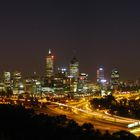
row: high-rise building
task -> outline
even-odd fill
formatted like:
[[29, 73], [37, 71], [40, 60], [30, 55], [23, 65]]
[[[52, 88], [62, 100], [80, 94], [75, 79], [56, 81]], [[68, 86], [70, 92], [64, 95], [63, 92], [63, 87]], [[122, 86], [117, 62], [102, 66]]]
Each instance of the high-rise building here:
[[78, 86], [78, 91], [82, 91], [80, 92], [84, 91], [84, 93], [87, 89], [86, 85], [88, 82], [88, 74], [84, 73], [80, 73], [79, 75]]
[[104, 69], [101, 67], [97, 69], [97, 83], [100, 83], [98, 84], [103, 83], [101, 82], [105, 79], [104, 76]]
[[58, 74], [62, 76], [60, 77], [67, 77], [68, 76], [68, 72], [66, 68], [58, 68]]
[[21, 81], [22, 77], [21, 72], [15, 71], [13, 74], [13, 81], [17, 82]]
[[4, 72], [4, 76], [3, 79], [4, 77], [3, 81], [4, 79], [4, 84], [9, 85], [10, 85], [11, 81], [11, 73], [9, 72]]
[[54, 56], [53, 56], [51, 51], [50, 48], [47, 56], [46, 59], [46, 77], [49, 78], [53, 76], [54, 74]]
[[118, 87], [119, 83], [119, 72], [116, 68], [112, 70], [111, 75], [111, 84], [113, 88]]
[[70, 76], [74, 78], [76, 81], [78, 79], [79, 75], [79, 61], [75, 58], [77, 57], [73, 57], [73, 58], [70, 63]]
[[23, 83], [22, 79], [23, 81], [22, 77], [21, 72], [15, 71], [12, 76], [12, 84], [13, 90], [13, 94], [18, 94], [22, 93], [20, 92], [22, 88], [22, 92], [23, 92], [23, 88], [24, 88]]
[[77, 91], [78, 86], [77, 88], [78, 84], [79, 72], [79, 61], [75, 58], [77, 57], [73, 57], [73, 58], [70, 63], [70, 69], [69, 70], [70, 74], [69, 72], [70, 76], [69, 74], [70, 84], [70, 91], [74, 92], [78, 92]]

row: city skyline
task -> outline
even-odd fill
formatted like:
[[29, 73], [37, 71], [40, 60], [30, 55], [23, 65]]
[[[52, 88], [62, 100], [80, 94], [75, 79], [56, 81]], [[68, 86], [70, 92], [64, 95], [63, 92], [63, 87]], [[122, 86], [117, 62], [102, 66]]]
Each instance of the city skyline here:
[[[42, 73], [43, 74], [39, 74], [37, 71], [33, 71], [30, 75], [25, 75], [23, 72], [23, 70], [19, 71], [18, 67], [16, 70], [10, 71], [5, 71], [7, 70], [1, 71], [0, 75], [4, 73], [2, 72], [9, 72], [11, 73], [18, 72], [22, 73], [22, 76], [27, 77], [25, 76], [29, 77], [27, 76], [33, 76], [35, 74], [39, 76], [48, 77], [49, 77], [54, 76], [52, 75], [58, 73], [60, 68], [65, 69], [66, 69], [70, 76], [71, 76], [71, 65], [73, 62], [75, 66], [75, 62], [78, 63], [78, 66], [76, 63], [76, 67], [80, 70], [77, 71], [80, 71], [77, 73], [80, 77], [80, 73], [83, 73], [80, 69], [79, 66], [79, 61], [76, 56], [77, 55], [73, 55], [73, 56], [67, 65], [67, 66], [61, 65], [63, 66], [56, 67], [55, 62], [56, 64], [55, 59], [55, 55], [50, 48], [49, 50], [48, 48], [48, 52], [46, 56], [45, 57], [46, 62], [45, 60], [44, 64], [44, 69]], [[95, 75], [94, 79], [89, 76], [88, 76], [89, 80], [93, 81], [91, 82], [97, 82], [98, 84], [99, 80], [98, 82], [99, 74], [102, 78], [102, 80], [107, 80], [109, 82], [111, 79], [113, 69], [114, 70], [118, 70], [119, 74], [120, 73], [119, 69], [116, 67], [114, 67], [111, 71], [107, 72], [105, 72], [106, 70], [104, 66], [103, 65], [99, 65], [101, 66], [98, 66], [95, 70], [96, 75]], [[127, 80], [139, 80], [139, 78], [137, 79], [124, 79]], [[52, 73], [51, 76], [50, 75], [50, 69], [52, 69], [51, 72]], [[99, 71], [104, 71], [100, 73]], [[123, 79], [119, 78], [121, 79], [119, 80], [125, 80]], [[49, 67], [49, 69], [46, 67], [50, 66]], [[88, 74], [87, 75], [90, 75], [86, 72], [84, 72]], [[75, 67], [74, 70], [75, 72]], [[47, 71], [49, 70], [49, 72]]]
[[137, 80], [140, 76], [139, 54], [140, 48], [140, 41], [139, 37], [140, 27], [139, 29], [140, 15], [139, 2], [133, 2], [128, 0], [127, 2], [120, 2], [90, 1], [83, 2], [73, 1], [68, 2], [64, 1], [40, 1], [36, 0], [32, 1], [11, 1], [9, 0], [1, 2], [0, 8], [0, 16], [1, 20], [0, 27], [0, 44], [1, 48], [0, 55], [0, 72], [5, 71], [13, 71], [17, 70], [22, 72], [25, 75], [31, 75], [34, 71], [43, 76], [45, 72], [45, 58], [50, 47], [55, 57], [55, 67], [68, 67], [71, 60], [75, 53], [79, 61], [80, 71], [88, 73], [91, 80], [96, 81], [96, 71], [98, 67], [103, 66], [105, 71], [105, 77], [110, 77], [111, 70], [116, 67], [120, 73], [120, 79], [124, 80], [128, 79]]

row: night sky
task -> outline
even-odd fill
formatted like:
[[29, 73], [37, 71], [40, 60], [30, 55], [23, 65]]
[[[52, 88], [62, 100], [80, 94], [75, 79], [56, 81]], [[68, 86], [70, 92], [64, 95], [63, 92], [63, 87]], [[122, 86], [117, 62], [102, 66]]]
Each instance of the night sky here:
[[91, 80], [95, 81], [97, 67], [104, 66], [106, 77], [109, 78], [110, 72], [114, 67], [118, 68], [120, 75], [120, 79], [124, 80], [137, 79], [140, 77], [140, 11], [140, 3], [132, 0], [109, 0], [111, 1], [103, 0], [94, 0], [90, 1], [86, 0], [85, 1], [67, 0], [63, 1], [59, 0], [54, 1], [52, 0], [43, 0], [45, 1], [37, 0], [19, 0], [15, 1], [11, 0], [3, 0], [0, 4], [0, 74], [4, 71], [12, 71], [19, 70], [25, 75], [31, 75], [35, 71], [39, 74], [44, 75], [45, 71], [45, 58], [50, 47], [55, 57], [55, 64], [56, 68], [61, 66], [68, 67], [70, 61], [75, 54], [80, 64], [80, 72], [84, 72], [88, 73]]

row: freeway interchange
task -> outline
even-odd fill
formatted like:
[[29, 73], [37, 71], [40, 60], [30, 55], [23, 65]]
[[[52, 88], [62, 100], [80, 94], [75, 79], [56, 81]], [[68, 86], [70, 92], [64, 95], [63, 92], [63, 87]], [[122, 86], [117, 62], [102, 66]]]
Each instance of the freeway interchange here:
[[31, 104], [31, 100], [26, 98], [19, 99], [16, 97], [12, 97], [8, 98], [0, 98], [0, 104], [20, 104], [26, 107], [27, 108], [33, 108], [37, 114], [43, 113], [46, 114], [54, 116], [61, 115], [65, 115], [68, 117], [67, 118], [75, 120], [79, 125], [82, 125], [84, 123], [91, 123], [94, 127], [95, 129], [99, 129], [100, 131], [104, 133], [107, 130], [111, 133], [121, 130], [129, 131], [137, 136], [140, 136], [140, 128], [138, 127], [128, 127], [130, 126], [138, 124], [139, 125], [140, 124], [140, 120], [123, 117], [118, 116], [109, 114], [107, 110], [100, 110], [91, 108], [90, 102], [88, 101], [92, 98], [88, 97], [82, 97], [77, 100], [71, 99], [67, 99], [63, 100], [63, 99], [54, 100], [53, 98], [49, 99], [44, 97], [42, 98], [37, 98], [37, 103], [33, 105]]
[[131, 124], [134, 124], [140, 121], [140, 120], [139, 120], [128, 118], [112, 115], [107, 112], [107, 110], [101, 110], [103, 111], [97, 110], [95, 110], [91, 109], [88, 99], [84, 98], [82, 98], [82, 99], [78, 101], [72, 100], [67, 100], [67, 102], [63, 103], [59, 102], [49, 101], [49, 104], [51, 105], [47, 105], [47, 108], [45, 108], [37, 110], [38, 113], [42, 112], [50, 115], [66, 115], [69, 119], [73, 119], [74, 120], [81, 125], [84, 123], [92, 123], [95, 128], [101, 130], [99, 131], [104, 132], [107, 130], [111, 133], [114, 132], [121, 130], [129, 131], [130, 132], [138, 136], [140, 135], [140, 130], [139, 132], [138, 128], [131, 128], [127, 127]]

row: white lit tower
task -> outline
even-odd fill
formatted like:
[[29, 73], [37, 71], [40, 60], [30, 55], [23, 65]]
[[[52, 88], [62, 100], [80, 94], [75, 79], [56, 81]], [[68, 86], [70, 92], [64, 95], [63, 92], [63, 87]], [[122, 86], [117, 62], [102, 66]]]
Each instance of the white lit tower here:
[[101, 82], [105, 79], [104, 76], [104, 69], [101, 67], [97, 69], [97, 83], [103, 83]]
[[76, 81], [79, 77], [79, 62], [76, 57], [73, 57], [73, 58], [70, 63], [70, 76], [74, 78]]
[[47, 56], [46, 59], [46, 77], [49, 78], [53, 76], [54, 76], [54, 56], [53, 56], [51, 51], [50, 48]]
[[70, 63], [69, 73], [70, 71], [69, 75], [70, 74], [69, 76], [70, 80], [70, 91], [75, 92], [77, 92], [78, 88], [78, 84], [79, 74], [79, 62], [76, 57], [73, 57], [73, 58]]

